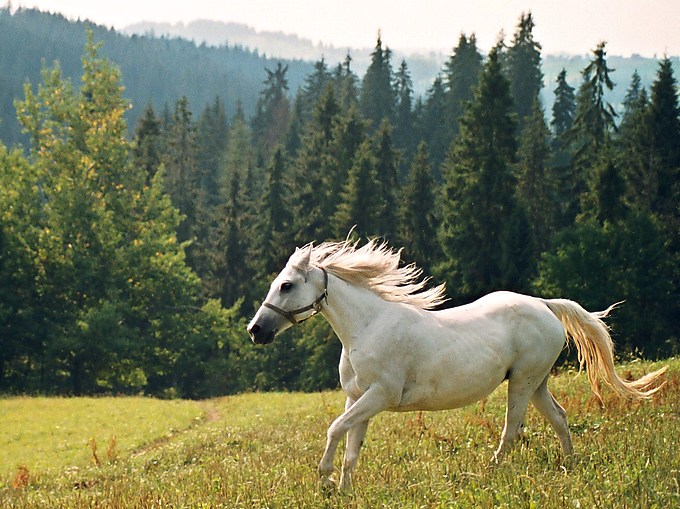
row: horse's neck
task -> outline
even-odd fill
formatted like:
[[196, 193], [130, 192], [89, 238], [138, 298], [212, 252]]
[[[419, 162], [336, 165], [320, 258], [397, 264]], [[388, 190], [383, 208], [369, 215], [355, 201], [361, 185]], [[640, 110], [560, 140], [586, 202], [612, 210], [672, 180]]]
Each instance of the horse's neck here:
[[321, 312], [332, 327], [345, 349], [351, 350], [357, 341], [363, 336], [362, 331], [369, 326], [374, 319], [380, 314], [387, 303], [370, 290], [349, 283], [332, 275], [329, 280], [327, 305], [323, 307]]

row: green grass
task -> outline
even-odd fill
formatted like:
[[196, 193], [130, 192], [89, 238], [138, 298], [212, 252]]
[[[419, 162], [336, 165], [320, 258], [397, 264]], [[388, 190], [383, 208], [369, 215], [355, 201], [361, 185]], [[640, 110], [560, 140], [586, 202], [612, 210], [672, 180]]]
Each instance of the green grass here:
[[[484, 402], [459, 410], [429, 413], [381, 414], [372, 420], [354, 478], [355, 488], [351, 494], [326, 497], [319, 491], [316, 468], [322, 452], [327, 426], [343, 409], [341, 392], [305, 394], [248, 394], [200, 402], [174, 402], [132, 398], [110, 399], [0, 399], [0, 444], [3, 472], [0, 482], [0, 507], [97, 507], [186, 508], [239, 507], [408, 507], [564, 507], [601, 508], [680, 507], [680, 358], [664, 362], [669, 365], [668, 384], [652, 403], [626, 402], [607, 392], [604, 409], [592, 398], [585, 376], [566, 371], [553, 379], [550, 388], [568, 412], [577, 455], [565, 464], [552, 430], [532, 408], [527, 415], [525, 439], [501, 465], [490, 470], [487, 466], [498, 441], [503, 421], [505, 385]], [[14, 452], [29, 449], [24, 463], [28, 468], [28, 485], [11, 488], [19, 461], [7, 460], [10, 446]], [[637, 376], [662, 364], [637, 362], [618, 367], [620, 374]], [[95, 434], [100, 445], [100, 466], [92, 465], [87, 440]], [[119, 446], [117, 457], [109, 460], [105, 453], [109, 433], [115, 432]], [[54, 442], [48, 437], [56, 422], [72, 431]], [[67, 460], [62, 450], [71, 448], [78, 453]], [[8, 407], [16, 409], [9, 431]], [[96, 424], [90, 421], [93, 414], [103, 417]]]

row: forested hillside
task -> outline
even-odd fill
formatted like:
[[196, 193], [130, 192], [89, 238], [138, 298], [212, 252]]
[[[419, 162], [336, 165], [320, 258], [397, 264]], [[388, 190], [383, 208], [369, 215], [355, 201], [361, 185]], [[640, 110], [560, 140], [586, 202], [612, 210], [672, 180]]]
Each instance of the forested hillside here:
[[[126, 36], [86, 21], [69, 21], [63, 17], [29, 9], [20, 9], [12, 14], [7, 7], [0, 10], [0, 139], [11, 145], [22, 139], [12, 101], [23, 98], [23, 87], [26, 80], [35, 85], [40, 81], [41, 66], [58, 61], [64, 76], [72, 79], [77, 84], [80, 74], [82, 49], [85, 43], [85, 28], [93, 30], [97, 40], [105, 42], [102, 53], [113, 60], [122, 70], [126, 96], [135, 106], [125, 115], [131, 125], [136, 123], [146, 104], [151, 102], [160, 111], [167, 105], [171, 106], [180, 96], [186, 96], [193, 108], [199, 109], [219, 95], [230, 115], [235, 113], [239, 101], [248, 116], [254, 112], [261, 83], [266, 77], [265, 68], [275, 66], [277, 61], [238, 46], [197, 46], [192, 42], [176, 38], [155, 38], [148, 36]], [[312, 67], [311, 63], [300, 61], [287, 61], [289, 79], [292, 87], [297, 88]]]
[[616, 80], [603, 43], [595, 46], [574, 87], [563, 72], [548, 87], [554, 104], [546, 111], [541, 100], [543, 84], [542, 57], [531, 14], [522, 14], [512, 37], [483, 56], [473, 34], [463, 34], [425, 96], [415, 97], [408, 62], [397, 62], [378, 37], [365, 74], [356, 75], [349, 60], [335, 67], [318, 60], [293, 94], [290, 64], [267, 63], [252, 116], [238, 106], [232, 114], [219, 93], [199, 104], [178, 93], [165, 111], [146, 103], [134, 124], [126, 124], [125, 68], [106, 58], [109, 39], [94, 30], [85, 44], [79, 83], [65, 80], [64, 64], [46, 67], [39, 86], [27, 86], [17, 106], [17, 118], [30, 137], [30, 151], [0, 148], [0, 390], [69, 393], [126, 392], [198, 397], [255, 389], [313, 390], [337, 385], [338, 342], [322, 319], [310, 320], [264, 349], [251, 345], [243, 327], [294, 247], [310, 242], [345, 238], [349, 231], [362, 239], [379, 236], [403, 250], [404, 263], [415, 262], [438, 282], [446, 282], [452, 306], [499, 288], [576, 300], [594, 311], [625, 299], [612, 321], [619, 352], [654, 357], [677, 353], [680, 324], [679, 224], [680, 114], [677, 82], [670, 58], [659, 59], [651, 86], [645, 88], [638, 73], [629, 81], [620, 112], [606, 99]]

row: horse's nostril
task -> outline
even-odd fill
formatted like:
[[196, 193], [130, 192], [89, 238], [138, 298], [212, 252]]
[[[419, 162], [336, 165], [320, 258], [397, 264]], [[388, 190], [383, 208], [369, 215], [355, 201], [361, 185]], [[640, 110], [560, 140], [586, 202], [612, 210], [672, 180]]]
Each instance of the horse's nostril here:
[[253, 334], [257, 334], [261, 329], [261, 328], [259, 325], [255, 324], [251, 326], [249, 330], [249, 333]]

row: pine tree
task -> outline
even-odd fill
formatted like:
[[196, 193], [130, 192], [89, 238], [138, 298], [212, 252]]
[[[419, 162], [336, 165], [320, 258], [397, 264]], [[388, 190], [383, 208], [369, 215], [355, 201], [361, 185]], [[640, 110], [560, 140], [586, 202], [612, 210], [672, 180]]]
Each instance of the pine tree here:
[[403, 60], [395, 77], [395, 83], [396, 103], [393, 138], [395, 147], [404, 152], [404, 162], [409, 161], [412, 157], [416, 147], [415, 123], [413, 90], [413, 86], [412, 82], [406, 61]]
[[539, 254], [547, 249], [550, 244], [551, 238], [554, 232], [557, 218], [557, 209], [558, 175], [554, 168], [549, 167], [550, 151], [550, 132], [546, 124], [543, 110], [537, 96], [534, 101], [532, 116], [526, 118], [520, 137], [518, 169], [518, 196], [526, 209], [528, 220], [531, 225], [536, 249], [533, 258], [537, 259]]
[[370, 140], [365, 140], [356, 153], [354, 163], [350, 169], [347, 180], [341, 192], [341, 200], [335, 213], [332, 217], [331, 221], [336, 232], [349, 232], [355, 225], [357, 233], [361, 236], [370, 237], [380, 234], [380, 214], [384, 211], [385, 205], [381, 198], [380, 190], [381, 186], [377, 176], [377, 162], [373, 153]]
[[266, 179], [262, 204], [260, 209], [258, 229], [260, 234], [257, 238], [257, 252], [253, 254], [253, 258], [258, 257], [261, 269], [257, 272], [262, 276], [266, 276], [281, 268], [290, 254], [293, 244], [292, 239], [290, 209], [287, 200], [290, 194], [284, 180], [287, 168], [283, 150], [280, 146], [274, 153], [270, 162], [265, 171]]
[[626, 201], [638, 210], [651, 211], [653, 202], [656, 195], [656, 178], [653, 166], [652, 147], [652, 136], [649, 126], [649, 101], [646, 90], [642, 87], [639, 75], [636, 70], [632, 76], [631, 83], [624, 99], [624, 111], [617, 139], [617, 162], [627, 183], [627, 192]]
[[[332, 229], [326, 212], [328, 192], [326, 184], [332, 180], [327, 174], [329, 157], [329, 147], [333, 139], [334, 129], [339, 117], [339, 108], [333, 86], [328, 85], [324, 93], [315, 106], [313, 116], [304, 136], [299, 150], [292, 162], [289, 178], [289, 186], [291, 190], [291, 196], [293, 223], [292, 230], [295, 234], [294, 240], [297, 245], [303, 245], [309, 241], [330, 238]], [[337, 189], [331, 190], [337, 194]]]
[[574, 92], [574, 88], [569, 85], [566, 78], [566, 69], [563, 68], [559, 74], [556, 81], [557, 85], [554, 91], [555, 98], [552, 109], [552, 116], [551, 125], [557, 148], [561, 147], [564, 143], [562, 139], [565, 134], [571, 130], [573, 123], [576, 108]]
[[403, 188], [402, 196], [399, 205], [399, 242], [404, 248], [405, 258], [415, 263], [428, 275], [432, 274], [432, 269], [437, 259], [438, 246], [437, 241], [437, 233], [438, 223], [435, 211], [435, 183], [426, 144], [421, 142], [411, 165], [407, 180]]
[[269, 159], [276, 146], [284, 141], [290, 122], [290, 103], [287, 96], [288, 82], [286, 75], [288, 67], [279, 62], [275, 70], [265, 69], [267, 77], [263, 83], [264, 87], [261, 92], [256, 107], [256, 112], [251, 121], [252, 136], [254, 145], [257, 149], [257, 158], [258, 166], [262, 166], [264, 161]]
[[531, 11], [526, 14], [522, 13], [511, 45], [507, 52], [505, 60], [510, 81], [510, 88], [518, 121], [518, 130], [523, 129], [525, 118], [532, 115], [534, 101], [538, 97], [543, 84], [543, 75], [541, 69], [541, 45], [534, 40], [533, 33], [534, 23]]
[[200, 189], [198, 181], [199, 177], [197, 169], [197, 151], [195, 125], [191, 118], [192, 114], [188, 106], [188, 100], [185, 95], [177, 101], [165, 143], [166, 149], [162, 159], [165, 167], [165, 188], [175, 205], [183, 216], [183, 220], [178, 229], [178, 239], [182, 242], [193, 239], [195, 234], [196, 218], [196, 206]]
[[663, 217], [669, 227], [672, 223], [676, 233], [679, 219], [678, 200], [680, 193], [679, 179], [680, 175], [680, 106], [678, 102], [678, 91], [677, 84], [670, 59], [666, 57], [660, 62], [656, 79], [652, 85], [650, 101], [649, 126], [652, 138], [652, 146], [658, 192], [652, 206], [654, 211]]
[[205, 200], [205, 207], [215, 206], [219, 201], [219, 179], [224, 155], [227, 145], [229, 128], [227, 116], [224, 105], [220, 98], [216, 97], [212, 104], [206, 105], [196, 124], [196, 156], [197, 170], [199, 177], [199, 185]]
[[498, 45], [490, 53], [472, 103], [468, 106], [462, 119], [460, 134], [448, 156], [443, 168], [445, 179], [444, 193], [442, 199], [442, 220], [440, 238], [446, 261], [439, 266], [439, 273], [448, 279], [449, 288], [458, 290], [461, 297], [470, 298], [495, 289], [520, 289], [526, 286], [531, 266], [531, 246], [526, 215], [514, 194], [516, 183], [513, 168], [517, 146], [515, 137], [516, 125], [508, 81], [502, 73]]
[[393, 70], [391, 64], [391, 51], [387, 48], [383, 49], [381, 37], [379, 33], [374, 51], [371, 54], [371, 61], [362, 80], [361, 92], [359, 105], [362, 115], [371, 122], [371, 129], [375, 132], [384, 118], [392, 123], [394, 119], [396, 98], [393, 86]]
[[609, 76], [613, 70], [608, 67], [606, 60], [605, 43], [601, 42], [593, 53], [594, 57], [582, 72], [582, 82], [576, 97], [576, 109], [572, 128], [565, 136], [570, 142], [570, 148], [573, 154], [569, 170], [564, 176], [562, 184], [565, 194], [564, 210], [562, 222], [567, 224], [573, 221], [583, 208], [581, 201], [585, 200], [592, 202], [592, 195], [588, 196], [588, 191], [593, 189], [594, 169], [600, 158], [600, 153], [610, 143], [612, 134], [616, 129], [615, 120], [616, 114], [612, 106], [605, 100], [605, 90], [612, 90], [614, 85]]
[[143, 115], [136, 126], [134, 139], [133, 154], [135, 161], [135, 165], [139, 168], [143, 168], [147, 176], [145, 182], [149, 185], [159, 167], [161, 160], [162, 145], [161, 128], [161, 122], [155, 115], [152, 105], [149, 103], [146, 107]]
[[336, 89], [340, 106], [343, 111], [347, 111], [358, 106], [359, 95], [358, 90], [358, 78], [351, 68], [352, 58], [348, 52], [343, 63], [339, 63], [336, 68], [333, 78], [333, 82]]
[[614, 70], [608, 67], [606, 60], [605, 42], [601, 42], [593, 52], [594, 57], [582, 72], [583, 79], [576, 98], [576, 108], [572, 130], [572, 137], [576, 139], [579, 153], [586, 157], [592, 157], [608, 140], [612, 132], [616, 130], [615, 119], [617, 115], [612, 105], [605, 100], [605, 90], [613, 90], [614, 84], [608, 75]]
[[[479, 77], [483, 67], [482, 57], [477, 48], [475, 33], [468, 38], [465, 34], [461, 34], [457, 45], [445, 66], [446, 92], [446, 105], [445, 114], [447, 119], [445, 136], [448, 140], [443, 148], [447, 149], [451, 141], [459, 131], [459, 119], [463, 115], [465, 104], [473, 99], [473, 92], [479, 81]], [[441, 153], [441, 158], [434, 155], [438, 150], [428, 143], [436, 167], [439, 165], [435, 162], [443, 160], [444, 152]]]
[[420, 139], [425, 142], [429, 148], [436, 181], [441, 180], [440, 168], [451, 142], [448, 126], [449, 117], [447, 117], [447, 106], [446, 92], [443, 84], [442, 77], [438, 75], [435, 79], [427, 94], [426, 100], [422, 108], [418, 108], [419, 112], [418, 118], [419, 128], [421, 135]]
[[392, 126], [384, 119], [374, 137], [376, 168], [376, 177], [379, 183], [379, 191], [376, 198], [383, 203], [383, 209], [378, 218], [378, 227], [376, 232], [387, 239], [395, 239], [397, 232], [398, 197], [400, 193], [398, 174], [399, 157], [392, 143]]

